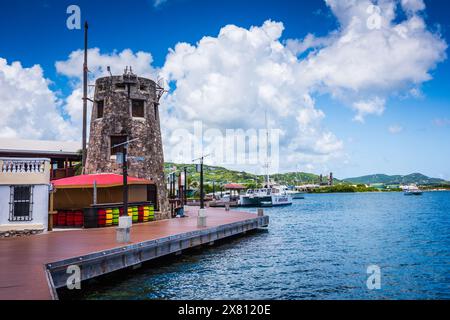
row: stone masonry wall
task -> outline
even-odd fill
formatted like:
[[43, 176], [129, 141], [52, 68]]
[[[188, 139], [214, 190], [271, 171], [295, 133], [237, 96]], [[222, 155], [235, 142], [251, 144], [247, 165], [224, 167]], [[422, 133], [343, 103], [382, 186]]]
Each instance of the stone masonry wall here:
[[[140, 77], [124, 78], [124, 76], [98, 78], [96, 84], [90, 129], [90, 134], [85, 173], [89, 174], [100, 173], [113, 173], [122, 174], [122, 166], [117, 164], [115, 159], [111, 155], [111, 136], [127, 135], [129, 140], [139, 138], [139, 140], [131, 143], [128, 150], [129, 162], [128, 172], [130, 176], [149, 179], [155, 182], [157, 187], [159, 214], [158, 219], [169, 218], [169, 211], [164, 170], [164, 158], [158, 108], [156, 85], [154, 81]], [[133, 99], [144, 100], [145, 117], [141, 118], [132, 117], [131, 108]], [[97, 118], [98, 101], [104, 101], [103, 117]], [[127, 83], [130, 83], [129, 90]]]

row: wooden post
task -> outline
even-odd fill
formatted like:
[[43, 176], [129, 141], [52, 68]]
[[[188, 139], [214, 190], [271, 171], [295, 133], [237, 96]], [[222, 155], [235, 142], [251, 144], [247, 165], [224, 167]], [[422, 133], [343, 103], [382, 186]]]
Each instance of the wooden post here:
[[54, 211], [54, 193], [57, 191], [51, 191], [50, 194], [49, 212], [48, 217], [48, 231], [53, 231], [53, 214], [54, 216], [57, 212]]

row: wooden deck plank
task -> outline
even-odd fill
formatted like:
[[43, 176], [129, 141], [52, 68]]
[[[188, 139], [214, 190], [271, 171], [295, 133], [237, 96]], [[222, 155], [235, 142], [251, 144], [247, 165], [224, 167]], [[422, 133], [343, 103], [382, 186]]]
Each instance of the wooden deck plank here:
[[[115, 228], [107, 228], [52, 232], [34, 236], [21, 238], [4, 239], [0, 240], [0, 300], [47, 300], [52, 298], [44, 268], [45, 264], [106, 250], [123, 247], [117, 244], [115, 239], [116, 235]], [[138, 243], [193, 231], [206, 229], [255, 218], [255, 214], [233, 211], [226, 212], [222, 209], [207, 208], [208, 228], [198, 228], [196, 217], [197, 208], [193, 207], [188, 210], [188, 218], [165, 220], [136, 225], [132, 227], [131, 239], [132, 243]]]

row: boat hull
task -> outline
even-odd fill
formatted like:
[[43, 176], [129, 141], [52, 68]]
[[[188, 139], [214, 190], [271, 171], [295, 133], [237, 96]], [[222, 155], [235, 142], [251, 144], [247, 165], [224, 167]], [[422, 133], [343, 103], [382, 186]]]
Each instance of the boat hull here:
[[272, 205], [273, 206], [283, 206], [292, 205], [292, 196], [288, 195], [272, 195], [271, 199]]
[[404, 195], [407, 196], [419, 196], [423, 195], [423, 192], [405, 192]]
[[241, 196], [238, 204], [242, 207], [266, 207], [283, 206], [292, 205], [292, 197], [288, 195], [271, 195], [273, 196], [257, 197], [253, 197]]

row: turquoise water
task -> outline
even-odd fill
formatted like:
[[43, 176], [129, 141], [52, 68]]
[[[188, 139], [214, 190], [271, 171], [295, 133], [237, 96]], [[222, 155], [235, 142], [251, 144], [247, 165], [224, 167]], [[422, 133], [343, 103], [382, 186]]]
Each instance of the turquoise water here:
[[[88, 285], [81, 298], [86, 299], [341, 299], [450, 299], [450, 193], [446, 192], [426, 193], [420, 197], [406, 197], [400, 193], [339, 194], [309, 195], [303, 200], [296, 200], [294, 206], [264, 209], [271, 219], [269, 230], [233, 239], [216, 246], [148, 265], [131, 273], [122, 273]], [[381, 290], [367, 290], [367, 270], [368, 265], [378, 265], [381, 269]]]

